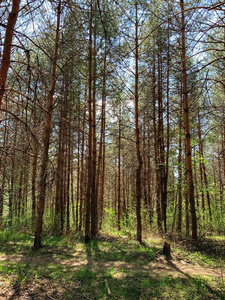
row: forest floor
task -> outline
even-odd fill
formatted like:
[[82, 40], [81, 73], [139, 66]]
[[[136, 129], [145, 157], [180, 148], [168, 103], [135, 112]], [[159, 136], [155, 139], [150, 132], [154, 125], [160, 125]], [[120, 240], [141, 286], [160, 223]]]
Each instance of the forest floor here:
[[165, 239], [152, 235], [144, 236], [145, 244], [139, 245], [132, 236], [114, 235], [107, 233], [86, 245], [82, 239], [67, 237], [56, 237], [50, 236], [43, 239], [43, 248], [35, 253], [32, 249], [33, 236], [24, 234], [18, 234], [14, 237], [0, 232], [0, 299], [33, 299], [38, 300], [49, 299], [53, 300], [68, 299], [202, 299], [225, 299], [225, 237], [205, 238], [195, 244], [190, 241], [170, 239], [172, 259], [168, 260], [162, 255], [162, 250]]

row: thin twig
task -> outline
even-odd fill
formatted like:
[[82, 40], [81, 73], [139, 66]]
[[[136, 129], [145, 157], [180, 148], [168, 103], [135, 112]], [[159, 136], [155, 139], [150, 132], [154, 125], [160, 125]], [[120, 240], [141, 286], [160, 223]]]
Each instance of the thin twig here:
[[108, 293], [108, 295], [112, 296], [111, 295], [111, 289], [110, 291], [109, 285], [107, 279], [105, 279], [105, 283]]

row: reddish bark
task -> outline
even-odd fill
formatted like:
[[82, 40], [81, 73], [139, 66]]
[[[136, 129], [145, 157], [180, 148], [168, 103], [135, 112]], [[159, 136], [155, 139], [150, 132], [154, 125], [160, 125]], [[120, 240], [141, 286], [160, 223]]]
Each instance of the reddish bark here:
[[12, 40], [13, 38], [15, 25], [18, 17], [19, 10], [20, 0], [13, 0], [12, 3], [12, 9], [9, 15], [7, 24], [6, 29], [4, 44], [3, 53], [0, 71], [0, 107], [1, 109], [2, 99], [3, 101], [3, 96], [5, 92], [6, 83], [8, 71], [10, 65], [10, 61], [12, 45]]
[[51, 124], [53, 109], [54, 100], [53, 98], [55, 90], [56, 82], [56, 71], [58, 55], [59, 39], [59, 32], [61, 12], [61, 0], [59, 0], [57, 16], [57, 23], [55, 43], [55, 47], [53, 63], [52, 76], [52, 83], [50, 91], [48, 95], [48, 110], [45, 115], [45, 126], [43, 134], [43, 156], [41, 164], [40, 183], [40, 189], [38, 203], [37, 212], [37, 216], [36, 220], [35, 229], [34, 250], [41, 248], [41, 240], [42, 232], [43, 218], [45, 201], [47, 173], [48, 160], [49, 154], [49, 150], [51, 131]]
[[189, 119], [189, 103], [188, 96], [187, 77], [186, 54], [186, 49], [185, 28], [184, 5], [184, 1], [180, 0], [181, 14], [181, 26], [182, 24], [181, 32], [182, 48], [182, 52], [181, 54], [182, 60], [183, 92], [184, 110], [185, 129], [186, 139], [186, 154], [187, 172], [189, 191], [189, 199], [191, 212], [192, 228], [192, 237], [195, 241], [197, 238], [197, 222], [195, 206], [194, 188], [193, 179], [192, 165], [191, 142], [190, 130]]

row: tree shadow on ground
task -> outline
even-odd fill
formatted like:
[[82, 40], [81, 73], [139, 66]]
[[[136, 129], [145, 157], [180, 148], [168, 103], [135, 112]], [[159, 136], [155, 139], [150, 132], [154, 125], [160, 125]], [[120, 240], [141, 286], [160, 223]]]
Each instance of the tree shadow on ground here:
[[[87, 252], [87, 257], [93, 257], [95, 261], [100, 262], [119, 261], [123, 261], [129, 263], [142, 264], [146, 264], [146, 263], [154, 260], [156, 255], [159, 251], [159, 249], [155, 247], [150, 247], [146, 245], [132, 244], [115, 240], [111, 242], [109, 246], [105, 248], [98, 240], [93, 240], [86, 246]], [[102, 245], [100, 250], [99, 243]]]
[[203, 238], [205, 239], [201, 239], [196, 242], [194, 242], [191, 240], [180, 241], [178, 240], [179, 247], [183, 248], [191, 254], [196, 255], [198, 259], [199, 254], [205, 256], [205, 260], [207, 261], [214, 260], [212, 261], [217, 261], [217, 266], [219, 261], [225, 263], [225, 241], [223, 240], [217, 240], [210, 238]]
[[[121, 270], [108, 270], [106, 267], [102, 273], [96, 277], [101, 283], [103, 285], [104, 280], [107, 279], [111, 290], [113, 299], [151, 299], [155, 298], [160, 299], [170, 299], [174, 298], [189, 299], [225, 299], [225, 298], [221, 292], [211, 287], [205, 279], [194, 277], [180, 269], [170, 260], [166, 263], [179, 274], [181, 277], [163, 276], [164, 272], [167, 268], [161, 267], [161, 275], [155, 274], [150, 267], [149, 272], [142, 272], [136, 268], [123, 268], [121, 264]], [[108, 252], [100, 249], [101, 245], [98, 240], [92, 240], [86, 247], [88, 263], [88, 270], [91, 272], [96, 272], [96, 268], [93, 268], [95, 261], [101, 262], [103, 261], [106, 263], [112, 261], [116, 262], [124, 260], [125, 262], [130, 255], [133, 259], [129, 262], [137, 261], [144, 260], [147, 264], [146, 257], [142, 255], [144, 250], [140, 251], [140, 247], [132, 249], [128, 248], [122, 251], [122, 245], [115, 247], [112, 244]], [[152, 250], [155, 255], [158, 251], [158, 248], [151, 248], [147, 245], [142, 245], [147, 253]], [[107, 297], [107, 288], [104, 286], [104, 296]]]
[[[8, 250], [9, 258], [13, 251], [20, 254], [19, 259], [15, 264], [9, 262], [8, 267], [14, 274], [14, 282], [11, 296], [5, 299], [13, 300], [18, 299], [23, 296], [27, 299], [43, 300], [52, 298], [56, 300], [67, 299], [152, 299], [225, 299], [221, 293], [215, 289], [209, 286], [206, 280], [199, 278], [194, 278], [181, 270], [171, 261], [167, 263], [180, 274], [180, 277], [165, 276], [166, 266], [161, 266], [160, 275], [150, 268], [159, 249], [145, 245], [139, 245], [134, 242], [123, 241], [115, 239], [109, 242], [98, 240], [93, 240], [87, 245], [81, 244], [83, 250], [82, 255], [80, 249], [76, 250], [66, 247], [54, 245], [47, 245], [38, 252], [32, 252], [31, 247], [21, 246], [21, 251], [16, 251], [15, 245], [9, 246]], [[111, 297], [106, 285], [106, 280], [111, 292]], [[147, 264], [147, 269], [143, 270], [143, 264]], [[123, 262], [130, 267], [128, 268], [123, 267]], [[77, 261], [77, 266], [71, 263]], [[113, 267], [117, 262], [118, 268]]]
[[[11, 284], [9, 287], [8, 295], [7, 299], [11, 300], [18, 299], [24, 295], [28, 299], [38, 299], [40, 293], [40, 299], [45, 299], [43, 288], [41, 289], [37, 287], [38, 282], [42, 282], [43, 284], [48, 286], [49, 294], [46, 298], [47, 299], [52, 296], [55, 299], [61, 299], [55, 289], [51, 289], [52, 281], [62, 279], [66, 268], [62, 263], [66, 260], [74, 258], [72, 249], [65, 247], [53, 245], [54, 246], [47, 246], [47, 245], [38, 251], [33, 251], [32, 245], [28, 246], [26, 244], [20, 243], [20, 248], [16, 248], [16, 243], [8, 243], [7, 248], [5, 247], [3, 252], [5, 252], [2, 271], [2, 275], [10, 278]], [[29, 282], [33, 282], [30, 286], [30, 291], [25, 287], [29, 285]], [[72, 275], [72, 267], [67, 270]]]

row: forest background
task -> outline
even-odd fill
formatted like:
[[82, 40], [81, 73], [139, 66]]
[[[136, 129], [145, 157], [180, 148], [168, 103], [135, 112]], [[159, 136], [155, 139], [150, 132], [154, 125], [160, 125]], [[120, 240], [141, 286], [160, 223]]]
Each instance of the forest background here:
[[225, 91], [224, 84], [225, 18], [224, 1], [123, 1], [69, 1], [0, 1], [0, 7], [1, 107], [1, 142], [0, 165], [1, 172], [0, 203], [0, 221], [2, 229], [17, 230], [31, 230], [35, 232], [34, 248], [40, 248], [42, 233], [66, 234], [72, 231], [84, 233], [86, 242], [106, 228], [115, 228], [119, 231], [128, 229], [135, 231], [137, 240], [142, 242], [142, 232], [174, 232], [191, 237], [195, 240], [206, 233], [224, 234], [225, 132]]
[[225, 42], [225, 2], [206, 0], [189, 1], [159, 0], [75, 0], [0, 0], [0, 298], [9, 299], [161, 299], [224, 299], [225, 237], [225, 79], [224, 64]]

